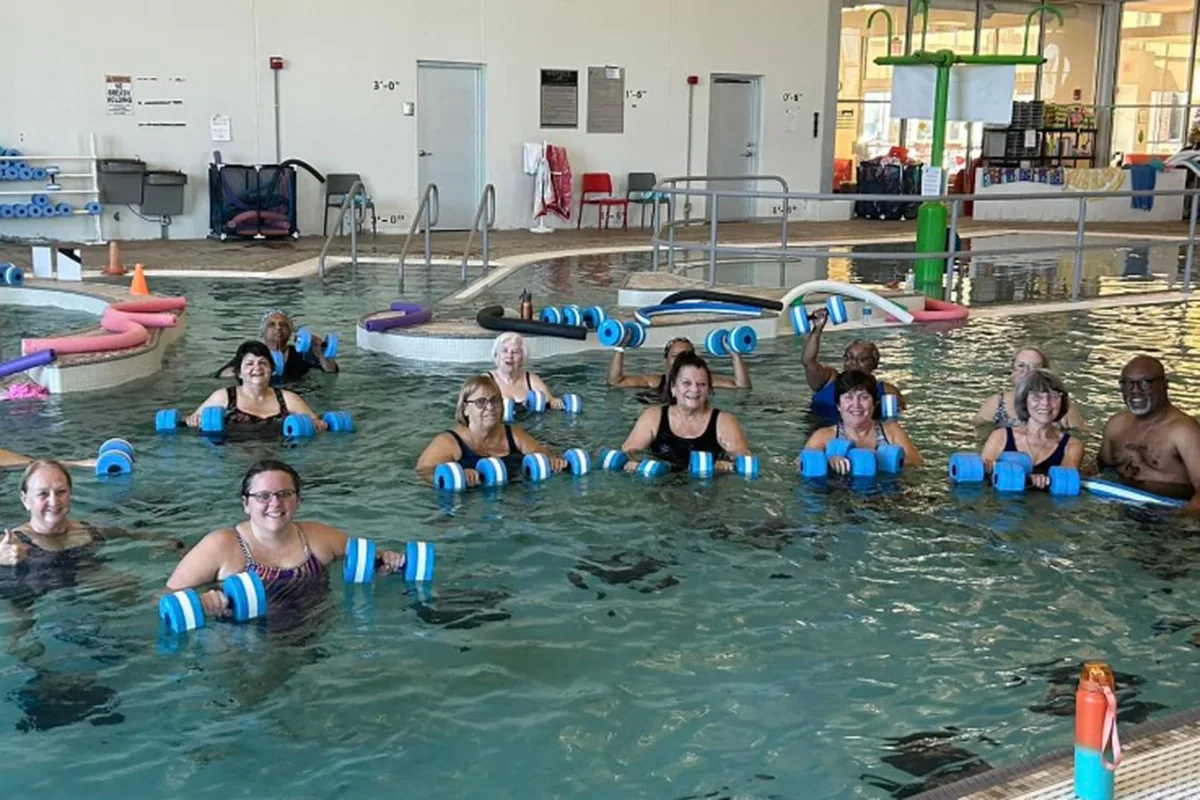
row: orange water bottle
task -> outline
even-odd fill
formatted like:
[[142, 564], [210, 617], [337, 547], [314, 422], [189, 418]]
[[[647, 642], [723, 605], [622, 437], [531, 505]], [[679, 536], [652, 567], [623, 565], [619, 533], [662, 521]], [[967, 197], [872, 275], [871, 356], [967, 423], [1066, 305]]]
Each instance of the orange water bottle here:
[[533, 319], [533, 307], [531, 294], [527, 290], [523, 290], [519, 298], [519, 315], [522, 320], [528, 321]]
[[1113, 800], [1115, 772], [1121, 760], [1121, 749], [1117, 729], [1117, 703], [1113, 673], [1109, 666], [1101, 662], [1084, 662], [1076, 695], [1074, 774], [1075, 797], [1081, 800]]

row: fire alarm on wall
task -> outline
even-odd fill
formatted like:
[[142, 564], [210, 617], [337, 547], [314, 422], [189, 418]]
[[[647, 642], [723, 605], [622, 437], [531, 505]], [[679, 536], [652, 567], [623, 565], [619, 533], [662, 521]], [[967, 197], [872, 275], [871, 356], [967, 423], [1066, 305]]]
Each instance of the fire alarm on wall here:
[[686, 80], [688, 85], [697, 85], [699, 82], [699, 76], [695, 75], [689, 75]]
[[282, 70], [284, 67], [284, 59], [280, 56], [271, 56], [269, 59], [269, 67], [273, 70]]

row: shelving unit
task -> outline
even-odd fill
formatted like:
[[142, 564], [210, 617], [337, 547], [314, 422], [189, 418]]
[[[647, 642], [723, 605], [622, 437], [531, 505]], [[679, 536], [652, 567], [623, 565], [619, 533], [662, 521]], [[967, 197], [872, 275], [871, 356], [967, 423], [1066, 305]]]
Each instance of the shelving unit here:
[[[0, 168], [14, 164], [23, 163], [47, 164], [53, 171], [35, 182], [44, 182], [43, 189], [17, 190], [0, 189], [0, 204], [4, 204], [5, 198], [18, 197], [27, 198], [31, 204], [35, 195], [45, 195], [52, 199], [67, 196], [87, 201], [84, 208], [72, 208], [70, 216], [90, 216], [94, 218], [95, 238], [85, 243], [90, 244], [105, 244], [102, 227], [102, 209], [100, 205], [99, 172], [99, 160], [96, 149], [95, 134], [89, 134], [89, 155], [5, 155], [0, 150]], [[63, 172], [56, 167], [57, 162], [69, 162], [83, 165], [88, 171], [84, 172]], [[80, 188], [64, 188], [58, 180], [87, 180], [87, 186]], [[34, 178], [0, 181], [0, 187], [18, 183], [35, 183]], [[0, 217], [0, 227], [14, 219], [26, 219], [30, 217]], [[39, 219], [56, 219], [67, 215], [56, 213]]]
[[[1050, 166], [1091, 167], [1095, 166], [1095, 128], [1063, 128], [1051, 127], [1023, 128], [1009, 127], [1005, 128], [986, 128], [984, 132], [983, 166], [1008, 167], [1046, 167]], [[1031, 147], [1023, 146], [1028, 131], [1035, 133], [1035, 144]], [[1003, 147], [999, 146], [1000, 136], [1004, 137]]]

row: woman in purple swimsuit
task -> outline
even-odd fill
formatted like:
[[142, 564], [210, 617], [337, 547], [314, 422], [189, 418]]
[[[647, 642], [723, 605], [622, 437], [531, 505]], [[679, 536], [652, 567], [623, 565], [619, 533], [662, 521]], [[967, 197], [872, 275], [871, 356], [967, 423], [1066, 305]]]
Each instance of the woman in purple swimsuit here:
[[271, 386], [274, 364], [269, 350], [260, 341], [246, 341], [237, 349], [233, 362], [239, 384], [214, 391], [186, 420], [188, 427], [199, 427], [202, 409], [212, 406], [226, 410], [226, 426], [280, 425], [289, 414], [296, 413], [309, 416], [318, 430], [325, 430], [327, 426], [296, 393]]
[[[210, 532], [183, 557], [166, 584], [166, 591], [173, 592], [188, 588], [210, 587], [235, 574], [253, 570], [262, 579], [269, 603], [293, 601], [322, 595], [328, 586], [328, 564], [345, 555], [348, 535], [337, 528], [317, 522], [296, 519], [301, 502], [301, 483], [299, 475], [291, 466], [277, 460], [261, 460], [249, 468], [242, 481], [241, 498], [249, 520]], [[214, 588], [200, 594], [206, 616], [219, 617], [228, 613], [229, 601], [224, 593]], [[404, 554], [381, 549], [376, 555], [382, 562], [381, 571], [395, 572], [404, 569]]]

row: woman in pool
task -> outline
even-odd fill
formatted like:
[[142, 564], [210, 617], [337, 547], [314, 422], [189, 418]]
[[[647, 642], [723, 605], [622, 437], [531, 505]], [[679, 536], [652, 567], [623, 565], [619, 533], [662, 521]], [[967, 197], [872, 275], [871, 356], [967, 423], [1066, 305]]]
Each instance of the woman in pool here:
[[270, 386], [274, 367], [270, 351], [262, 342], [246, 341], [237, 349], [233, 362], [239, 384], [214, 391], [186, 420], [188, 427], [199, 427], [202, 410], [206, 407], [225, 408], [225, 426], [280, 425], [289, 414], [296, 413], [309, 416], [318, 430], [325, 430], [327, 426], [296, 393]]
[[527, 394], [531, 391], [537, 391], [546, 395], [548, 407], [555, 409], [564, 408], [562, 399], [553, 395], [543, 380], [536, 374], [526, 369], [525, 365], [527, 353], [525, 341], [519, 333], [510, 331], [500, 334], [494, 341], [492, 351], [495, 368], [488, 373], [496, 383], [504, 397], [511, 398], [519, 410], [526, 406]]
[[[23, 468], [33, 463], [34, 459], [15, 452], [0, 448], [0, 470]], [[58, 462], [68, 467], [81, 468], [95, 468], [96, 459], [83, 459], [81, 460], [59, 460]]]
[[[1027, 375], [1039, 369], [1050, 369], [1050, 361], [1038, 348], [1027, 346], [1019, 349], [1014, 356], [1011, 369], [1011, 388], [991, 396], [982, 403], [973, 420], [975, 427], [986, 427], [1005, 428], [1023, 424], [1016, 413], [1016, 404], [1015, 396], [1021, 380]], [[1070, 408], [1065, 416], [1058, 424], [1060, 428], [1081, 430], [1087, 425], [1075, 408]]]
[[[260, 335], [269, 350], [283, 354], [284, 360], [282, 379], [290, 379], [302, 377], [315, 367], [326, 373], [335, 373], [340, 370], [336, 360], [324, 358], [325, 341], [321, 338], [313, 334], [311, 351], [302, 355], [289, 343], [293, 333], [293, 323], [286, 313], [279, 309], [269, 309], [263, 314], [260, 324]], [[214, 377], [223, 378], [237, 377], [238, 373], [235, 363], [236, 357], [220, 368]]]
[[[173, 592], [188, 588], [209, 587], [232, 575], [253, 570], [262, 580], [269, 603], [285, 602], [293, 612], [306, 601], [321, 599], [328, 585], [328, 564], [345, 555], [348, 537], [345, 532], [320, 522], [297, 520], [301, 500], [301, 478], [290, 465], [277, 460], [262, 460], [252, 465], [243, 478], [240, 494], [248, 520], [209, 532], [183, 557], [166, 583], [166, 591]], [[221, 590], [211, 589], [199, 595], [207, 616], [220, 617], [228, 612], [229, 600]], [[382, 562], [381, 570], [392, 572], [404, 569], [404, 555], [388, 550], [379, 550], [376, 555]], [[269, 620], [278, 614], [268, 613]]]
[[[877, 401], [878, 388], [877, 379], [857, 369], [840, 373], [834, 380], [835, 402], [840, 418], [837, 424], [819, 428], [814, 431], [805, 445], [805, 449], [824, 450], [831, 440], [838, 438], [849, 440], [853, 447], [874, 450], [881, 445], [891, 444], [904, 447], [906, 466], [920, 466], [923, 462], [923, 458], [901, 425], [894, 421], [880, 421]], [[850, 460], [844, 457], [829, 458], [830, 469], [837, 474], [849, 474]]]
[[732, 414], [718, 410], [711, 405], [712, 377], [705, 361], [691, 352], [684, 352], [674, 359], [666, 380], [669, 396], [666, 404], [647, 409], [642, 413], [622, 446], [622, 450], [630, 457], [625, 471], [636, 471], [639, 462], [633, 459], [636, 454], [648, 450], [651, 458], [668, 463], [674, 471], [689, 469], [691, 452], [712, 452], [716, 471], [733, 472], [733, 457], [751, 454], [742, 426]]
[[[643, 389], [640, 395], [644, 401], [656, 404], [669, 403], [670, 398], [668, 377], [677, 358], [686, 353], [695, 354], [694, 344], [685, 337], [674, 337], [663, 347], [664, 367], [663, 373], [630, 375], [624, 374], [624, 347], [615, 347], [612, 355], [606, 377], [607, 383], [614, 387]], [[730, 357], [735, 376], [711, 375], [711, 388], [727, 388], [750, 389], [752, 385], [744, 358], [741, 354], [730, 351]]]
[[[457, 401], [454, 426], [434, 437], [419, 458], [415, 469], [422, 478], [430, 480], [437, 466], [444, 463], [458, 462], [464, 469], [468, 486], [477, 486], [481, 480], [476, 468], [478, 461], [486, 457], [499, 457], [504, 461], [509, 475], [519, 474], [524, 455], [532, 453], [551, 453], [527, 433], [518, 427], [503, 423], [503, 395], [495, 380], [487, 374], [470, 377], [463, 385]], [[566, 462], [562, 458], [550, 456], [552, 470], [558, 472], [566, 468]]]
[[1034, 465], [1030, 481], [1035, 488], [1046, 489], [1049, 484], [1048, 472], [1051, 467], [1060, 466], [1079, 468], [1083, 462], [1084, 448], [1083, 442], [1062, 430], [1062, 422], [1070, 410], [1069, 394], [1059, 378], [1046, 369], [1034, 369], [1019, 382], [1013, 406], [1017, 414], [1018, 424], [996, 429], [988, 438], [982, 450], [981, 456], [988, 472], [1002, 452], [1021, 452], [1030, 456]]

